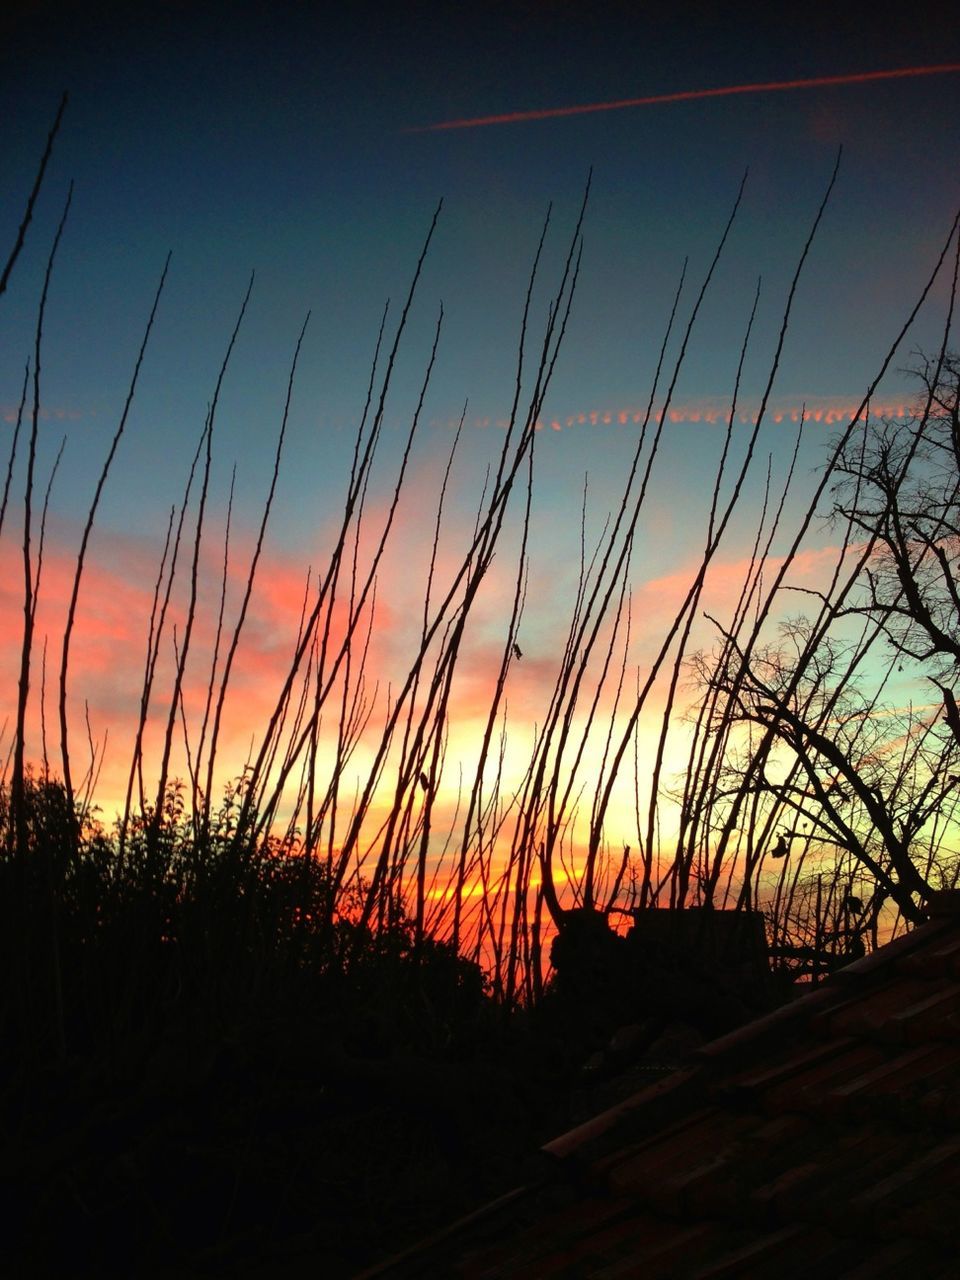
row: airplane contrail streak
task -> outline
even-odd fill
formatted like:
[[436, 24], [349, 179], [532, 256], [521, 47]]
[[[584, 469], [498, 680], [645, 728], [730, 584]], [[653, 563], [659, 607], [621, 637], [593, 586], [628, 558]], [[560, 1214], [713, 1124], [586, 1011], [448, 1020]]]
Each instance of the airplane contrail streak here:
[[447, 131], [523, 122], [639, 107], [738, 95], [868, 83], [879, 81], [956, 73], [960, 72], [960, 63], [944, 64], [777, 81], [758, 82], [703, 89], [689, 90], [602, 102], [505, 113], [472, 118], [457, 119], [421, 126], [407, 127], [403, 133]]

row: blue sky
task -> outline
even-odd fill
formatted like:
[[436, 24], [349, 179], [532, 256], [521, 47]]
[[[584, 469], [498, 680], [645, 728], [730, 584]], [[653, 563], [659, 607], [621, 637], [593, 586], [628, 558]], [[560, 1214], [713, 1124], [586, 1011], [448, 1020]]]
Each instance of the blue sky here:
[[[0, 309], [0, 406], [15, 409], [48, 248], [71, 177], [75, 196], [52, 286], [44, 347], [42, 462], [47, 469], [65, 428], [68, 440], [51, 519], [51, 556], [72, 546], [123, 399], [149, 303], [168, 249], [173, 262], [136, 402], [100, 516], [102, 562], [141, 579], [184, 477], [250, 270], [257, 281], [221, 403], [213, 504], [222, 515], [232, 464], [237, 462], [236, 530], [248, 536], [260, 512], [294, 342], [307, 309], [313, 311], [293, 400], [288, 451], [270, 546], [276, 569], [315, 557], [342, 487], [384, 299], [399, 307], [437, 200], [445, 200], [388, 407], [383, 474], [387, 476], [417, 393], [440, 300], [446, 317], [397, 545], [420, 554], [426, 535], [417, 513], [430, 497], [465, 399], [470, 401], [449, 519], [453, 535], [467, 528], [512, 395], [518, 326], [527, 276], [547, 204], [555, 206], [533, 329], [542, 324], [589, 170], [594, 170], [578, 294], [539, 436], [535, 516], [541, 613], [531, 631], [545, 650], [564, 622], [583, 477], [589, 471], [593, 527], [617, 499], [681, 264], [689, 256], [688, 304], [705, 271], [745, 169], [751, 169], [742, 209], [702, 314], [675, 394], [682, 421], [667, 428], [637, 588], [690, 562], [702, 538], [704, 494], [719, 444], [719, 427], [690, 419], [727, 400], [758, 275], [764, 284], [742, 395], [749, 411], [764, 385], [791, 274], [842, 142], [845, 152], [839, 181], [802, 281], [773, 401], [782, 410], [856, 404], [935, 261], [960, 199], [956, 120], [960, 119], [960, 73], [705, 100], [443, 132], [416, 131], [438, 121], [690, 90], [960, 62], [960, 39], [944, 5], [925, 5], [923, 23], [904, 5], [834, 6], [745, 20], [737, 6], [555, 3], [348, 5], [332, 18], [326, 5], [15, 5], [0, 22], [0, 126], [5, 194], [0, 239], [10, 244], [61, 91], [71, 99], [25, 251]], [[938, 286], [895, 366], [939, 336], [946, 288]], [[745, 552], [761, 473], [728, 546], [731, 563]], [[782, 470], [792, 436], [771, 421], [763, 443]], [[811, 428], [801, 470], [811, 477], [829, 427]], [[889, 404], [903, 398], [902, 380], [885, 383]]]
[[[674, 7], [668, 20], [653, 6], [543, 4], [348, 6], [337, 19], [310, 6], [158, 7], [31, 5], [7, 20], [2, 106], [8, 240], [61, 89], [70, 89], [71, 103], [31, 242], [3, 316], [3, 358], [18, 364], [45, 250], [68, 178], [77, 180], [75, 203], [58, 273], [49, 363], [50, 395], [76, 413], [115, 411], [129, 368], [117, 338], [137, 332], [167, 248], [175, 257], [150, 366], [184, 394], [170, 408], [183, 417], [210, 392], [211, 374], [251, 268], [259, 274], [248, 329], [246, 396], [253, 404], [282, 365], [306, 309], [314, 311], [301, 400], [322, 422], [351, 424], [382, 302], [401, 293], [437, 199], [446, 206], [420, 298], [428, 317], [442, 297], [448, 320], [432, 409], [437, 418], [455, 414], [467, 395], [477, 416], [498, 416], [510, 378], [520, 297], [546, 203], [556, 203], [555, 264], [589, 168], [595, 169], [582, 280], [568, 347], [551, 400], [558, 417], [640, 401], [680, 262], [689, 253], [693, 277], [701, 273], [745, 167], [752, 169], [745, 204], [681, 390], [688, 397], [726, 395], [730, 377], [729, 321], [744, 314], [758, 273], [765, 277], [761, 332], [775, 324], [784, 287], [841, 141], [846, 149], [843, 173], [804, 285], [779, 387], [789, 397], [858, 393], [947, 228], [960, 192], [952, 159], [960, 75], [687, 103], [441, 134], [403, 132], [405, 128], [451, 118], [702, 87], [948, 62], [950, 33], [929, 9], [923, 30], [899, 7], [839, 8], [829, 17], [736, 21], [736, 6]], [[143, 404], [157, 407], [161, 392], [151, 386]]]

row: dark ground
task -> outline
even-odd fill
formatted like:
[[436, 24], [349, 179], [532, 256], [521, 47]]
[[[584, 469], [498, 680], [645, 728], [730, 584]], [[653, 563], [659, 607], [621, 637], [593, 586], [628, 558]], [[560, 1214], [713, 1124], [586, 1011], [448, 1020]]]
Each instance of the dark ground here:
[[7, 1072], [3, 1081], [4, 1147], [0, 1177], [8, 1258], [15, 1274], [190, 1276], [298, 1274], [308, 1265], [330, 1276], [353, 1274], [524, 1181], [540, 1144], [628, 1095], [680, 1061], [694, 1045], [753, 1015], [768, 998], [691, 964], [624, 967], [622, 948], [605, 958], [562, 957], [560, 975], [536, 1014], [507, 1017], [483, 994], [479, 972], [440, 949], [420, 973], [394, 955], [363, 966], [339, 995], [327, 985], [311, 1010], [301, 993], [284, 1009], [253, 1000], [219, 1028], [172, 1015], [161, 1031], [146, 1024], [140, 1036], [93, 1047], [25, 1073]]

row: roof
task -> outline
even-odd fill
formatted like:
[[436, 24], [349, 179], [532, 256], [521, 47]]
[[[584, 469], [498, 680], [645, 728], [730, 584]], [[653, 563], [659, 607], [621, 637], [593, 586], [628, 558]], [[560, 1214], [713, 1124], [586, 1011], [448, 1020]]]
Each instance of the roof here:
[[504, 1280], [510, 1277], [682, 1278], [846, 1276], [957, 1277], [960, 1215], [960, 892], [935, 895], [929, 922], [840, 971], [806, 996], [695, 1051], [684, 1067], [543, 1147], [541, 1175], [368, 1275]]

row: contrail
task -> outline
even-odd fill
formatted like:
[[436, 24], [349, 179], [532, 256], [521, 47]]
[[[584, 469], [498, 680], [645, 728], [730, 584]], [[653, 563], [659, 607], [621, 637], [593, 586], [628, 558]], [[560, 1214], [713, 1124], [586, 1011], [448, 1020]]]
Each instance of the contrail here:
[[689, 90], [602, 102], [515, 112], [445, 121], [428, 125], [408, 127], [403, 132], [445, 131], [514, 123], [670, 103], [746, 94], [775, 92], [822, 87], [868, 83], [878, 81], [955, 73], [960, 72], [960, 62], [799, 79], [749, 83], [705, 89]]

